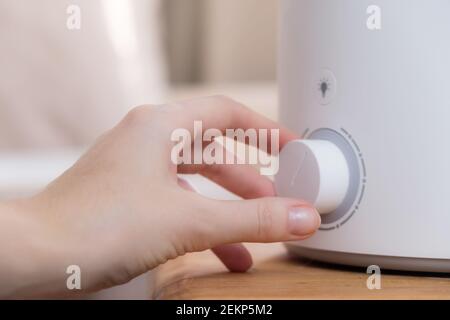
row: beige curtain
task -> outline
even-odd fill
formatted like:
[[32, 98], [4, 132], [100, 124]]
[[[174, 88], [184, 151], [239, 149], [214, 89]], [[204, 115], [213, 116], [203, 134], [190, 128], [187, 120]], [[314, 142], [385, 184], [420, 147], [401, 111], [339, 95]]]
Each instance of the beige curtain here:
[[[37, 1], [23, 0], [0, 0], [0, 151], [21, 148], [38, 148], [91, 143], [99, 134], [113, 125], [133, 106], [144, 103], [156, 103], [165, 100], [165, 62], [163, 58], [159, 24], [159, 0], [41, 0]], [[81, 29], [73, 31], [67, 29], [66, 22], [68, 15], [66, 11], [70, 4], [77, 4], [81, 10]]]
[[164, 2], [167, 12], [167, 30], [169, 54], [171, 65], [171, 77], [179, 82], [199, 81], [220, 82], [243, 81], [257, 81], [276, 80], [276, 55], [278, 4], [278, 0], [168, 0]]

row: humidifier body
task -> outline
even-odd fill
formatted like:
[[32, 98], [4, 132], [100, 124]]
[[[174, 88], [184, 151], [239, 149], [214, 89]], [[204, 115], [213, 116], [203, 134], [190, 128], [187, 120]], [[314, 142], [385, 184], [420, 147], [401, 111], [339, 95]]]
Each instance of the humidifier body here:
[[[450, 45], [450, 2], [446, 0], [374, 0], [281, 0], [279, 63], [280, 121], [307, 140], [328, 141], [339, 146], [347, 161], [349, 170], [345, 197], [340, 204], [322, 216], [322, 227], [311, 239], [287, 245], [290, 251], [303, 256], [328, 262], [362, 266], [377, 265], [382, 268], [406, 270], [450, 272], [450, 208], [447, 202], [450, 198]], [[294, 164], [289, 176], [297, 175]], [[286, 188], [295, 188], [296, 184], [291, 181]], [[291, 196], [287, 190], [278, 195]], [[307, 179], [296, 183], [310, 184]]]

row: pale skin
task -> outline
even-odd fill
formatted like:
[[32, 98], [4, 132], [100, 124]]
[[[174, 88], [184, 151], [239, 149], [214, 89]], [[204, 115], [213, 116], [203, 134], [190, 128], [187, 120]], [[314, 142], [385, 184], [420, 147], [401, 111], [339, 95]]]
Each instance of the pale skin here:
[[[280, 129], [280, 148], [292, 139], [299, 139], [294, 133], [255, 113], [239, 103], [222, 96], [215, 96], [160, 106], [143, 106], [135, 108], [116, 126], [100, 137], [78, 162], [34, 197], [0, 204], [0, 297], [48, 297], [72, 295], [66, 287], [66, 268], [70, 265], [79, 265], [82, 271], [82, 294], [125, 283], [135, 277], [185, 253], [211, 249], [231, 271], [240, 272], [248, 270], [252, 264], [251, 255], [240, 242], [271, 242], [301, 240], [311, 237], [320, 225], [320, 216], [312, 206], [301, 200], [276, 197], [272, 182], [253, 167], [244, 165], [174, 165], [169, 158], [173, 144], [170, 140], [171, 131], [178, 128], [190, 129], [195, 120], [202, 120], [204, 128], [217, 128], [222, 130], [233, 128]], [[221, 201], [208, 199], [191, 191], [189, 185], [177, 178], [177, 173], [200, 173], [243, 198], [238, 201]]]

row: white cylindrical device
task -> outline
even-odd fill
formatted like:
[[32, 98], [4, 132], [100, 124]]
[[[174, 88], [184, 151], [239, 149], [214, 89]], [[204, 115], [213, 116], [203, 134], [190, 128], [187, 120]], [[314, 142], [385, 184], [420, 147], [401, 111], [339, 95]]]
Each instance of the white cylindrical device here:
[[382, 268], [408, 270], [450, 272], [450, 209], [447, 203], [450, 193], [450, 146], [446, 141], [450, 139], [450, 41], [446, 40], [450, 33], [450, 0], [377, 0], [373, 1], [349, 0], [281, 0], [279, 60], [280, 121], [285, 125], [298, 133], [303, 139], [287, 145], [281, 153], [280, 171], [275, 181], [278, 195], [305, 198], [318, 206], [322, 219], [321, 228], [311, 239], [288, 245], [289, 250], [300, 255], [324, 261], [361, 266], [377, 265]]

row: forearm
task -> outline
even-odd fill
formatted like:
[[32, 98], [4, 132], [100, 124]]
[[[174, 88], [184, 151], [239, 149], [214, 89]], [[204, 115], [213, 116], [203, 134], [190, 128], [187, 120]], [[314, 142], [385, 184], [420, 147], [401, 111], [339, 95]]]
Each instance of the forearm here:
[[38, 297], [62, 291], [65, 286], [65, 270], [63, 266], [60, 244], [51, 243], [50, 238], [42, 224], [34, 213], [31, 206], [25, 201], [0, 203], [0, 297], [5, 298]]

